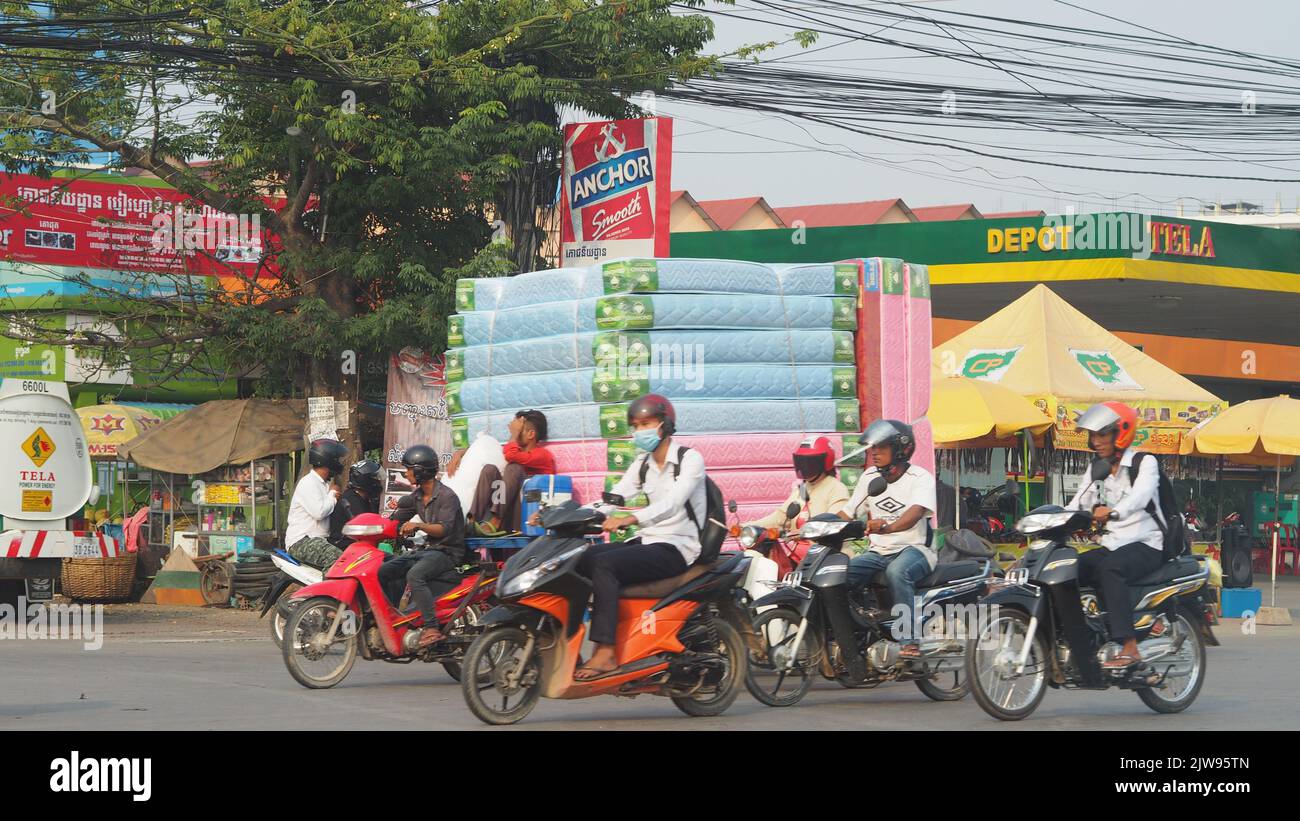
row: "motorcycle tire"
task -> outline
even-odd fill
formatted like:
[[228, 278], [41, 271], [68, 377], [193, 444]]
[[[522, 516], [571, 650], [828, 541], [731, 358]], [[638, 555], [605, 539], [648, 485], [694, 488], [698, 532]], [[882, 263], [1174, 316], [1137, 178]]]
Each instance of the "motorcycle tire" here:
[[744, 682], [748, 658], [747, 647], [737, 631], [728, 623], [715, 618], [714, 626], [729, 662], [724, 679], [718, 684], [716, 692], [704, 697], [696, 695], [672, 697], [673, 703], [685, 714], [694, 717], [708, 717], [720, 715], [734, 703]]
[[1027, 634], [1030, 618], [1024, 611], [1003, 608], [999, 616], [978, 635], [970, 640], [966, 653], [966, 683], [979, 706], [989, 715], [1003, 721], [1015, 721], [1023, 719], [1033, 713], [1041, 702], [1048, 688], [1047, 673], [1049, 647], [1043, 631], [1037, 631], [1034, 636], [1033, 650], [1040, 660], [1042, 668], [1037, 674], [1040, 678], [1037, 688], [1027, 703], [1020, 707], [1012, 709], [1001, 706], [985, 689], [982, 681], [979, 677], [979, 664], [986, 651], [980, 647], [985, 632], [991, 627], [1006, 619], [1015, 622], [1023, 635]]
[[269, 613], [270, 617], [269, 621], [272, 640], [277, 648], [283, 648], [283, 633], [286, 622], [284, 615], [280, 613], [278, 608], [272, 608]]
[[[773, 666], [769, 658], [754, 659], [748, 652], [745, 679], [745, 687], [755, 699], [766, 706], [777, 707], [791, 706], [801, 701], [811, 687], [814, 677], [818, 672], [817, 664], [819, 640], [815, 629], [810, 626], [806, 631], [802, 643], [808, 647], [808, 665], [803, 670], [803, 675], [786, 695], [776, 695], [785, 679], [779, 680], [771, 693], [765, 685], [768, 681], [767, 671]], [[754, 629], [765, 649], [765, 655], [770, 652], [769, 630], [772, 622], [779, 621], [796, 629], [802, 619], [797, 612], [789, 608], [779, 607], [762, 613], [754, 622]]]
[[[535, 647], [530, 657], [522, 660], [523, 674], [531, 682], [506, 694], [506, 698], [522, 691], [523, 696], [517, 705], [498, 709], [486, 700], [483, 693], [491, 693], [493, 702], [501, 691], [498, 687], [484, 688], [476, 681], [462, 675], [460, 683], [467, 706], [478, 719], [489, 725], [507, 725], [516, 723], [528, 715], [535, 706], [541, 695], [541, 659]], [[516, 627], [500, 627], [481, 634], [470, 646], [462, 663], [463, 669], [481, 671], [479, 678], [494, 680], [507, 671], [497, 669], [502, 659], [506, 657], [510, 646], [521, 648], [527, 644], [527, 636], [523, 630]], [[499, 652], [494, 652], [498, 645], [504, 645]], [[482, 669], [485, 662], [489, 665], [488, 669]]]
[[[1188, 635], [1187, 641], [1193, 643], [1192, 658], [1195, 666], [1193, 674], [1195, 678], [1191, 685], [1174, 698], [1165, 698], [1164, 687], [1137, 689], [1137, 694], [1146, 706], [1158, 713], [1171, 714], [1182, 712], [1196, 699], [1205, 679], [1206, 658], [1205, 643], [1201, 633], [1192, 617], [1186, 611], [1180, 610], [1176, 618], [1178, 629]], [[1158, 672], [1161, 668], [1160, 661], [1156, 661], [1151, 666]]]
[[[965, 672], [963, 668], [958, 678], [959, 682], [956, 687], [948, 688], [942, 686], [932, 678], [922, 679], [916, 679], [915, 683], [920, 691], [929, 698], [939, 702], [950, 702], [962, 700], [969, 693], [969, 688], [965, 679]], [[944, 680], [948, 678], [949, 673], [943, 673]]]
[[304, 655], [298, 652], [293, 639], [309, 618], [316, 619], [315, 627], [320, 627], [326, 618], [333, 619], [333, 609], [345, 606], [337, 600], [326, 596], [320, 596], [305, 601], [296, 609], [286, 623], [284, 631], [285, 639], [281, 645], [282, 657], [292, 677], [303, 686], [310, 689], [326, 689], [335, 686], [348, 675], [357, 658], [360, 638], [357, 634], [346, 636], [340, 643], [343, 649], [342, 659], [338, 667], [327, 675], [315, 675], [305, 669], [297, 656]]

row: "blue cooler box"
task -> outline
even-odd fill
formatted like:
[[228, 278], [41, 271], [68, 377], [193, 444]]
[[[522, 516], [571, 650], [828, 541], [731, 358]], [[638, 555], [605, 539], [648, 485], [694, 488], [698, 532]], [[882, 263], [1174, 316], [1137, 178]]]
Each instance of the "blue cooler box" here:
[[1220, 594], [1221, 616], [1225, 618], [1241, 618], [1244, 611], [1257, 613], [1262, 604], [1262, 591], [1256, 588], [1223, 588]]
[[527, 524], [528, 520], [539, 508], [543, 501], [550, 506], [557, 505], [573, 497], [572, 477], [565, 475], [537, 475], [525, 479], [523, 486], [523, 498], [521, 516], [521, 531], [528, 536], [539, 536], [545, 533], [544, 528]]

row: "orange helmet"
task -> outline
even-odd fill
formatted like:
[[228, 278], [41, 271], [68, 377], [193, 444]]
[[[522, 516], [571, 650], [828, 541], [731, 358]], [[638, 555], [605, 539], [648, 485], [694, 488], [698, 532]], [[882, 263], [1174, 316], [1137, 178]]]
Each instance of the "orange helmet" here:
[[1109, 401], [1093, 405], [1079, 417], [1077, 424], [1079, 428], [1097, 433], [1115, 432], [1115, 447], [1121, 449], [1129, 447], [1133, 442], [1139, 422], [1138, 412], [1133, 408], [1119, 401]]

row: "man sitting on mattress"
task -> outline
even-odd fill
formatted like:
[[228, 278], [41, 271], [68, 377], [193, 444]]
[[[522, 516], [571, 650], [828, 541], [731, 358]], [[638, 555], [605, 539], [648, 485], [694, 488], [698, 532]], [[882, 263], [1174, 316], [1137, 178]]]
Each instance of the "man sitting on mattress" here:
[[[542, 412], [535, 410], [518, 411], [508, 428], [510, 439], [502, 446], [506, 465], [503, 471], [491, 464], [484, 466], [479, 475], [472, 502], [467, 513], [467, 528], [471, 534], [488, 537], [494, 537], [520, 531], [521, 499], [522, 486], [527, 476], [555, 474], [556, 466], [554, 456], [544, 445], [547, 433], [547, 418]], [[448, 468], [448, 474], [455, 474], [465, 450], [455, 454]]]

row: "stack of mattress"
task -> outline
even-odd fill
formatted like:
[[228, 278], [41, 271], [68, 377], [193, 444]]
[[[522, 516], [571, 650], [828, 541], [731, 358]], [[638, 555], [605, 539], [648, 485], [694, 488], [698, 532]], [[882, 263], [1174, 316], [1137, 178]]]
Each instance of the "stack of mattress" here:
[[[864, 313], [858, 301], [865, 262], [777, 267], [748, 262], [690, 259], [621, 259], [590, 267], [533, 272], [506, 278], [459, 280], [456, 291], [457, 312], [448, 324], [447, 395], [455, 447], [464, 447], [481, 432], [503, 439], [516, 411], [533, 408], [545, 412], [558, 470], [574, 477], [577, 498], [589, 501], [621, 474], [635, 456], [625, 418], [629, 401], [649, 391], [669, 396], [678, 411], [678, 441], [703, 452], [710, 475], [728, 498], [738, 502], [742, 519], [768, 512], [787, 497], [794, 479], [790, 455], [804, 437], [825, 434], [841, 449], [843, 435], [861, 431], [864, 375], [880, 375], [879, 351], [862, 346], [862, 323], [882, 320]], [[897, 389], [905, 411], [908, 398], [906, 369]], [[906, 330], [908, 313], [901, 309], [898, 319]]]

